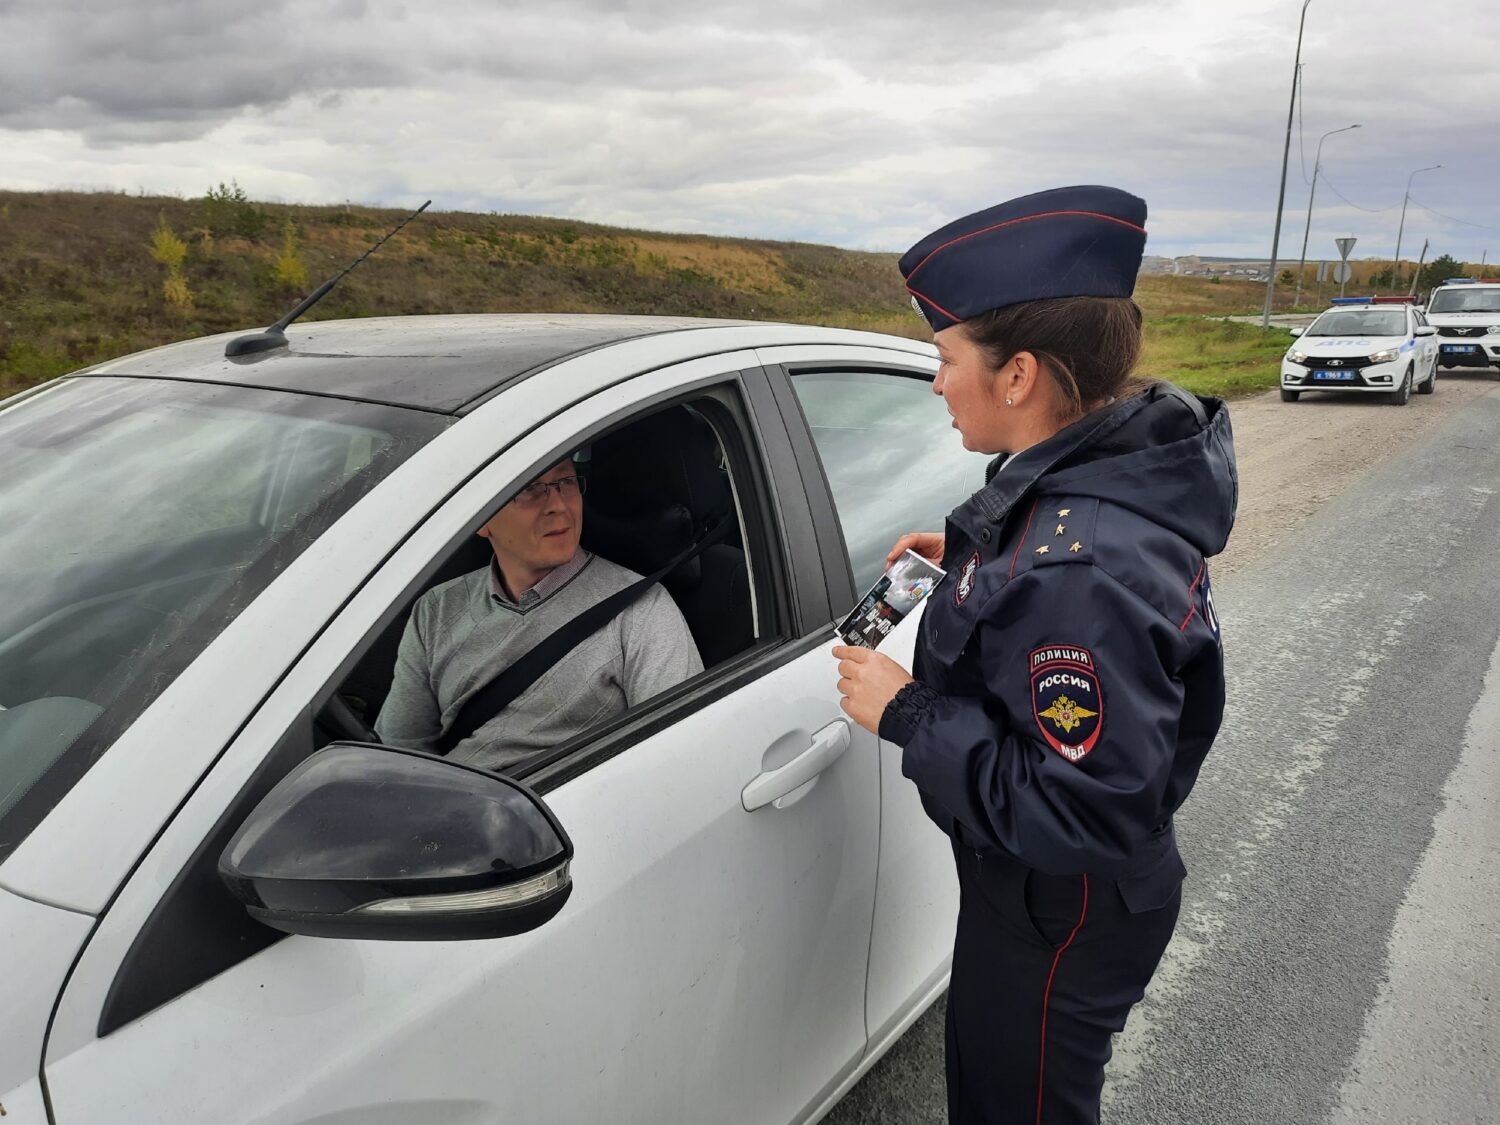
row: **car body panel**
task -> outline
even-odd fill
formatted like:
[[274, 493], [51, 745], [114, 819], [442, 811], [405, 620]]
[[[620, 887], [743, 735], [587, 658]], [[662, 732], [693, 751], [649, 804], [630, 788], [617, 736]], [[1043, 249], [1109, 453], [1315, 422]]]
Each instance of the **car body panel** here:
[[[870, 959], [867, 1017], [872, 1038], [878, 1038], [907, 1016], [912, 995], [940, 988], [950, 966], [958, 902], [958, 887], [949, 840], [927, 817], [917, 789], [902, 773], [902, 748], [880, 741], [882, 793], [881, 860]], [[920, 353], [910, 354], [888, 350], [820, 347], [758, 348], [757, 357], [768, 366], [896, 366], [934, 377], [937, 369], [936, 349], [927, 344]], [[918, 607], [883, 643], [880, 648], [905, 668], [911, 668], [924, 605]]]
[[[5, 954], [0, 976], [0, 1102], [8, 1116], [19, 1112], [34, 1094], [39, 1074], [45, 1033], [60, 990], [78, 952], [94, 926], [95, 918], [26, 899], [0, 887], [0, 948]], [[33, 1095], [23, 1093], [30, 1086]]]

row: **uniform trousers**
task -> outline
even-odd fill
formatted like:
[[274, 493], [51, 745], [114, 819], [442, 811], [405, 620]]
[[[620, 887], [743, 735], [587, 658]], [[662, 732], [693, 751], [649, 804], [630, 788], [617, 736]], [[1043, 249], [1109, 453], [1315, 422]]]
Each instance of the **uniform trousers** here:
[[1112, 879], [1097, 876], [1045, 874], [1004, 855], [955, 845], [960, 891], [960, 909], [947, 1005], [946, 1070], [950, 1125], [1096, 1125], [1112, 1034], [1123, 1029], [1129, 1009], [1140, 1000], [1173, 932], [1180, 905], [1180, 887], [1161, 908], [1132, 914]]

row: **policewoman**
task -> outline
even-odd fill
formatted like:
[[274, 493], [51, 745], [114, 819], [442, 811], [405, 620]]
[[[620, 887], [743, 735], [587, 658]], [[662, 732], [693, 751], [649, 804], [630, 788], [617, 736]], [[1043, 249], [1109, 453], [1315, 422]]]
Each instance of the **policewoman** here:
[[1189, 794], [1221, 722], [1225, 690], [1220, 639], [1205, 560], [1223, 549], [1235, 515], [1237, 480], [1229, 419], [1223, 403], [1130, 378], [1140, 345], [1141, 313], [1131, 297], [1145, 242], [1146, 203], [1118, 189], [1085, 186], [1056, 189], [1007, 202], [951, 223], [920, 241], [899, 262], [914, 304], [931, 325], [941, 361], [936, 384], [965, 448], [995, 455], [984, 487], [949, 516], [944, 532], [903, 536], [891, 556], [911, 546], [947, 569], [921, 620], [913, 677], [879, 651], [837, 648], [844, 710], [903, 751], [903, 773], [917, 786], [929, 815], [952, 840], [961, 892], [945, 1030], [949, 1119], [955, 1123], [1071, 1125], [1096, 1122], [1111, 1037], [1143, 994], [1176, 924], [1184, 875], [1172, 818]]

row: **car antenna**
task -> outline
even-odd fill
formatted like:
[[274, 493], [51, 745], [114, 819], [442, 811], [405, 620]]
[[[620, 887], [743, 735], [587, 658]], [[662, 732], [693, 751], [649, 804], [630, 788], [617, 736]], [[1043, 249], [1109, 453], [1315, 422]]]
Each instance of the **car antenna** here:
[[340, 273], [323, 283], [279, 320], [262, 331], [235, 337], [226, 344], [225, 357], [231, 357], [250, 355], [286, 346], [285, 329], [321, 299], [341, 280], [375, 251], [427, 208], [433, 202], [429, 199], [382, 238], [371, 246]]

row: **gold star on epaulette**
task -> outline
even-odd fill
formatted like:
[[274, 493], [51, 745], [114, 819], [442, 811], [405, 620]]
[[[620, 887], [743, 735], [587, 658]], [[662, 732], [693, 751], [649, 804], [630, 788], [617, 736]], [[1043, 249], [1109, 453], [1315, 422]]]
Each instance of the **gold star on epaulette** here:
[[1063, 535], [1065, 531], [1065, 526], [1060, 523], [1056, 526], [1055, 535], [1059, 536]]
[[1071, 510], [1070, 508], [1059, 509], [1057, 514], [1059, 519], [1066, 517], [1070, 514]]
[[1082, 550], [1082, 546], [1081, 542], [1075, 542], [1069, 547], [1070, 552], [1076, 553]]
[[1044, 544], [1035, 549], [1035, 553], [1039, 555], [1044, 555], [1049, 553], [1049, 547]]

